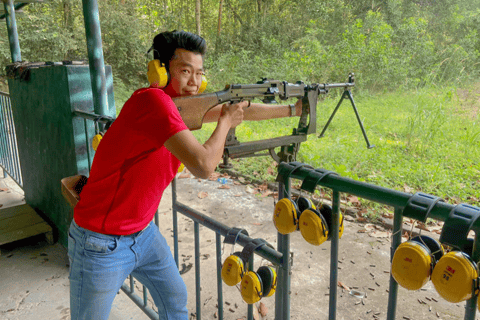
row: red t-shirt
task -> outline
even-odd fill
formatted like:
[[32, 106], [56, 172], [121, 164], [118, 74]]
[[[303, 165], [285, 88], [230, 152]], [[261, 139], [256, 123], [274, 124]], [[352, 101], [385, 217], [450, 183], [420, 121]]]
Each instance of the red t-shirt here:
[[180, 161], [165, 148], [164, 142], [176, 133], [187, 129], [172, 99], [160, 89], [150, 88], [138, 89], [125, 104], [118, 117], [106, 133], [98, 147], [92, 165], [88, 181], [81, 192], [80, 199], [74, 210], [74, 219], [80, 227], [99, 233], [115, 235], [128, 235], [139, 231], [146, 227], [153, 218], [158, 207], [163, 193], [174, 177], [180, 165]]

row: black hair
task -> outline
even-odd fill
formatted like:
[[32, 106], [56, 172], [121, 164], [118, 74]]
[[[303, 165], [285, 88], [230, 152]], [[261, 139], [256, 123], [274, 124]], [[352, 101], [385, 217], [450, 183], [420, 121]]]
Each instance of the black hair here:
[[154, 37], [152, 46], [154, 57], [154, 59], [160, 60], [161, 63], [165, 65], [168, 71], [169, 63], [174, 55], [176, 49], [180, 48], [189, 51], [200, 54], [204, 56], [206, 52], [206, 41], [200, 36], [189, 32], [173, 30], [174, 31], [166, 31], [159, 34]]

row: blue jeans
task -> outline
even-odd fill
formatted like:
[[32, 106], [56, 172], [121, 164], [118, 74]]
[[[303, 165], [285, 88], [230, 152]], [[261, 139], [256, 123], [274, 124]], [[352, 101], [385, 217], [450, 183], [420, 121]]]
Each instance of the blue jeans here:
[[156, 225], [152, 222], [143, 230], [131, 235], [125, 236], [106, 235], [90, 231], [80, 227], [73, 220], [69, 229], [68, 244], [68, 254], [70, 261], [70, 303], [72, 320], [83, 319], [108, 319], [113, 301], [121, 286], [130, 273], [148, 288], [158, 309], [160, 319], [188, 319], [186, 286], [180, 275], [168, 245]]

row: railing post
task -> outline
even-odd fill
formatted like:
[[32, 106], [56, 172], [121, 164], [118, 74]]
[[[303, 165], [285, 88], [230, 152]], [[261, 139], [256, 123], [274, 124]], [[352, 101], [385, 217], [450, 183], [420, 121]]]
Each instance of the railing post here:
[[194, 231], [195, 253], [195, 272], [196, 294], [196, 319], [201, 320], [201, 289], [200, 262], [200, 250], [199, 227], [199, 223], [195, 221], [194, 224]]
[[[395, 207], [394, 211], [394, 215], [392, 241], [391, 249], [390, 264], [393, 260], [393, 258], [396, 248], [401, 244], [402, 230], [403, 216], [403, 212], [401, 208]], [[387, 316], [387, 320], [395, 320], [397, 302], [398, 290], [398, 284], [390, 272], [389, 296], [388, 301]]]
[[17, 28], [15, 15], [14, 0], [4, 0], [4, 5], [6, 16], [6, 21], [9, 40], [11, 55], [12, 62], [17, 62], [21, 61], [21, 53], [19, 43]]
[[177, 203], [176, 184], [176, 178], [174, 178], [171, 185], [172, 191], [172, 217], [173, 221], [174, 249], [174, 259], [178, 269], [179, 267], [179, 258], [178, 237], [178, 226], [177, 211], [175, 205]]
[[331, 234], [333, 235], [331, 239], [331, 252], [330, 275], [330, 282], [329, 305], [329, 320], [336, 320], [337, 289], [338, 277], [338, 256], [339, 234], [339, 224], [340, 202], [340, 194], [337, 190], [333, 190], [332, 209], [333, 213], [332, 218], [332, 227]]
[[[291, 275], [290, 260], [290, 236], [278, 233], [277, 238], [278, 244], [277, 249], [283, 256], [283, 260], [278, 271], [277, 283], [278, 281], [277, 289], [275, 293], [275, 320], [290, 320], [290, 279]], [[283, 185], [280, 181], [279, 186], [279, 200], [290, 195], [290, 178], [288, 178]]]
[[221, 240], [221, 236], [217, 231], [216, 234], [216, 249], [217, 271], [217, 293], [218, 315], [218, 319], [223, 319], [223, 298], [222, 281], [221, 277], [222, 263], [222, 257]]
[[97, 0], [82, 0], [87, 44], [89, 62], [89, 66], [93, 98], [94, 110], [96, 114], [103, 115], [107, 115], [108, 109], [107, 90], [105, 70], [104, 59], [102, 45], [101, 32], [98, 5]]

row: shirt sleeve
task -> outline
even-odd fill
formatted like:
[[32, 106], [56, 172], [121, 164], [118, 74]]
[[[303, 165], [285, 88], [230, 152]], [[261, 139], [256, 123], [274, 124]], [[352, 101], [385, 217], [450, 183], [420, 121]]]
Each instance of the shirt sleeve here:
[[160, 147], [172, 136], [181, 131], [188, 129], [181, 117], [172, 99], [160, 89], [151, 88], [142, 92], [137, 95], [136, 104], [131, 123], [132, 129], [150, 139]]

